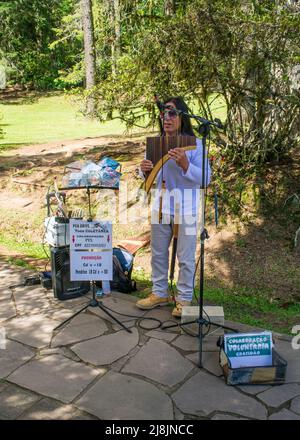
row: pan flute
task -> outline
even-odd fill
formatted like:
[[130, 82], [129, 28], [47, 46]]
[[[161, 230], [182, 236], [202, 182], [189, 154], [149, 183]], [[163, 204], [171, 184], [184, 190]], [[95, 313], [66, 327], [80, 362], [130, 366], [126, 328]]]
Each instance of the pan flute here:
[[153, 164], [153, 169], [149, 172], [145, 173], [146, 175], [145, 185], [145, 189], [148, 194], [158, 173], [161, 168], [169, 159], [168, 150], [176, 148], [182, 148], [186, 151], [196, 149], [196, 137], [187, 135], [179, 135], [177, 136], [166, 136], [148, 137], [146, 140], [146, 159], [151, 160]]

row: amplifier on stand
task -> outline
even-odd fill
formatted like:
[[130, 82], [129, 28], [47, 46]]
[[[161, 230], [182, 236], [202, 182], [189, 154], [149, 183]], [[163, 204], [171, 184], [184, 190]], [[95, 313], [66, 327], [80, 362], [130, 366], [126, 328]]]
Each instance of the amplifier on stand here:
[[68, 246], [64, 247], [50, 247], [51, 255], [52, 286], [54, 292], [54, 296], [60, 300], [65, 300], [79, 297], [89, 292], [90, 288], [90, 283], [86, 281], [70, 281], [70, 254], [69, 247]]
[[44, 238], [45, 243], [56, 248], [59, 247], [64, 247], [69, 245], [69, 218], [60, 217], [56, 216], [52, 216], [50, 217], [46, 217], [44, 221], [44, 225], [45, 229]]

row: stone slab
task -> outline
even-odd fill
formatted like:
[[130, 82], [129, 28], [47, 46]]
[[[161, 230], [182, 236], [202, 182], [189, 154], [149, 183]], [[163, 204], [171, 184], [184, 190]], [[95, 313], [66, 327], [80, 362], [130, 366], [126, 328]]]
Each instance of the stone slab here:
[[275, 348], [278, 353], [288, 362], [285, 381], [287, 383], [297, 382], [300, 383], [300, 350], [294, 350], [290, 341], [287, 341], [276, 339], [275, 344]]
[[104, 322], [99, 318], [88, 313], [82, 313], [73, 318], [52, 340], [51, 345], [53, 347], [68, 345], [78, 342], [94, 338], [103, 334], [108, 330]]
[[3, 322], [12, 318], [15, 316], [16, 316], [16, 310], [14, 304], [12, 300], [8, 298], [9, 299], [4, 299], [0, 300], [0, 323], [4, 323]]
[[[109, 308], [108, 311], [110, 313], [117, 319], [121, 322], [126, 321], [134, 316], [137, 319], [142, 316], [146, 312], [137, 308], [133, 302], [127, 301], [110, 296], [103, 298], [102, 305]], [[89, 311], [112, 323], [112, 324], [116, 324], [116, 321], [112, 318], [106, 313], [98, 307], [92, 308], [90, 306]], [[128, 316], [122, 316], [124, 315], [130, 315]], [[121, 315], [117, 313], [123, 314]]]
[[252, 395], [256, 395], [259, 393], [263, 393], [261, 392], [265, 391], [271, 387], [266, 385], [260, 385], [250, 384], [248, 385], [238, 386], [237, 388], [246, 393]]
[[83, 307], [88, 304], [92, 296], [90, 295], [92, 294], [87, 294], [87, 296], [82, 296], [77, 298], [65, 300], [66, 301], [61, 301], [57, 299], [55, 300], [57, 301], [56, 304], [59, 304], [62, 308], [71, 309], [74, 313], [76, 310], [80, 310]]
[[48, 300], [42, 297], [37, 298], [36, 296], [32, 296], [28, 295], [16, 300], [16, 306], [18, 314], [35, 314], [39, 315], [41, 312], [45, 312], [49, 308], [50, 304]]
[[238, 417], [231, 415], [227, 414], [217, 413], [210, 419], [213, 420], [250, 420], [243, 417]]
[[169, 386], [173, 386], [182, 381], [191, 371], [194, 367], [192, 363], [179, 354], [175, 349], [169, 346], [165, 341], [150, 339], [139, 351], [136, 355], [132, 357], [127, 365], [123, 368], [122, 372], [137, 374], [148, 378], [159, 383]]
[[6, 346], [6, 350], [0, 350], [0, 378], [3, 378], [7, 376], [19, 367], [35, 356], [35, 352], [32, 350], [15, 341], [7, 340]]
[[14, 297], [16, 300], [28, 297], [29, 298], [45, 298], [46, 296], [46, 292], [44, 288], [40, 287], [40, 285], [33, 285], [31, 286], [23, 286], [17, 287], [13, 289], [13, 293]]
[[7, 325], [7, 337], [15, 340], [27, 345], [38, 348], [41, 348], [49, 345], [52, 337], [52, 333], [53, 329], [57, 326], [57, 322], [53, 320], [47, 318], [43, 315], [32, 315], [28, 316], [18, 317], [11, 320]]
[[268, 419], [269, 420], [300, 420], [300, 415], [298, 415], [286, 409], [282, 409], [282, 410], [278, 412], [271, 415]]
[[[136, 326], [136, 320], [124, 320], [122, 322], [127, 329], [131, 328]], [[116, 332], [123, 328], [122, 327], [120, 324], [116, 323], [117, 324], [111, 324], [113, 325], [111, 327], [114, 332]]]
[[[157, 319], [163, 323], [167, 325], [175, 324], [180, 322], [179, 320], [175, 320], [171, 315], [173, 307], [171, 306], [164, 306], [162, 307], [158, 307], [148, 311], [146, 311], [144, 316]], [[179, 327], [174, 327], [172, 328], [167, 330], [167, 331], [171, 331], [176, 333], [181, 331]], [[151, 320], [148, 321], [149, 326], [148, 327], [149, 329], [153, 329], [153, 327], [158, 324], [154, 322], [151, 323]], [[147, 323], [148, 322], [144, 320], [143, 325]]]
[[152, 338], [163, 340], [169, 342], [175, 339], [177, 335], [172, 332], [163, 331], [157, 330], [153, 330], [147, 333], [146, 332], [146, 336]]
[[[187, 335], [180, 335], [176, 340], [172, 342], [172, 345], [181, 349], [185, 351], [199, 351], [199, 341], [198, 337], [195, 337]], [[219, 352], [219, 347], [217, 347], [216, 343], [218, 338], [216, 337], [211, 336], [204, 338], [202, 344], [202, 350], [205, 351], [215, 351]]]
[[172, 396], [177, 407], [184, 413], [197, 416], [207, 416], [216, 411], [235, 414], [254, 419], [266, 419], [267, 415], [266, 408], [254, 398], [250, 396], [246, 396], [234, 388], [226, 385], [224, 381], [209, 374], [203, 371], [199, 371], [179, 388]]
[[40, 396], [37, 395], [29, 391], [27, 391], [15, 386], [9, 385], [0, 395], [0, 420], [14, 420], [37, 401], [40, 400]]
[[296, 384], [284, 384], [282, 385], [274, 386], [268, 390], [258, 394], [257, 397], [259, 399], [267, 405], [271, 407], [278, 407], [284, 403], [294, 398], [295, 397], [300, 396], [300, 385]]
[[9, 381], [36, 392], [45, 396], [51, 397], [66, 403], [70, 402], [84, 390], [90, 382], [94, 380], [101, 372], [92, 368], [59, 355], [53, 355], [32, 361], [21, 367], [8, 377]]
[[0, 301], [5, 300], [10, 300], [12, 297], [12, 290], [10, 288], [6, 287], [0, 287]]
[[80, 412], [76, 407], [70, 404], [63, 404], [55, 400], [47, 398], [43, 398], [32, 406], [19, 417], [18, 416], [18, 420], [79, 420], [94, 419], [94, 417], [88, 414]]
[[26, 277], [26, 274], [22, 272], [15, 270], [17, 271], [12, 270], [4, 271], [3, 272], [1, 268], [1, 277], [3, 281], [1, 284], [3, 284], [8, 287], [20, 284], [23, 284]]
[[111, 294], [112, 297], [115, 298], [125, 300], [123, 301], [128, 301], [132, 303], [136, 303], [138, 299], [137, 297], [131, 294], [128, 294], [116, 291], [112, 291]]
[[139, 340], [138, 331], [134, 328], [132, 328], [132, 333], [122, 330], [112, 334], [101, 336], [97, 338], [74, 345], [71, 349], [84, 361], [96, 365], [104, 365], [113, 363], [118, 359], [126, 355], [138, 344]]
[[56, 306], [58, 307], [49, 306], [45, 312], [43, 314], [48, 318], [50, 318], [57, 321], [62, 322], [66, 320], [74, 314], [74, 311], [71, 309], [67, 309], [62, 307]]
[[7, 388], [8, 385], [9, 384], [0, 380], [0, 393], [6, 388]]
[[[217, 352], [203, 352], [202, 357], [202, 364], [204, 369], [215, 375], [219, 377], [223, 375], [223, 372], [219, 364], [219, 353]], [[185, 356], [192, 362], [198, 366], [199, 366], [199, 353], [195, 353]]]
[[[114, 372], [110, 372], [105, 375], [84, 394], [75, 404], [79, 408], [93, 414], [101, 419], [108, 420], [173, 420], [173, 412], [172, 401], [168, 396], [153, 385], [142, 380], [129, 376]], [[103, 398], [98, 397], [103, 396]]]
[[300, 397], [297, 397], [293, 399], [291, 403], [290, 409], [294, 412], [300, 415]]

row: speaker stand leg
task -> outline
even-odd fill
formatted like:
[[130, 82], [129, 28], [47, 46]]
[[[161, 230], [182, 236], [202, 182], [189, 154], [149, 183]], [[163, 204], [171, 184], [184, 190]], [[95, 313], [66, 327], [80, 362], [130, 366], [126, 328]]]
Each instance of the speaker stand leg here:
[[85, 310], [91, 305], [89, 304], [88, 304], [82, 308], [75, 313], [71, 316], [65, 320], [60, 324], [56, 327], [54, 328], [54, 332], [55, 331], [60, 328], [67, 323], [72, 319]]
[[91, 282], [92, 288], [93, 296], [90, 302], [85, 306], [81, 309], [76, 312], [56, 327], [55, 326], [54, 331], [58, 330], [60, 328], [83, 311], [87, 309], [89, 307], [98, 307], [105, 313], [110, 317], [125, 330], [130, 333], [133, 331], [128, 328], [120, 321], [116, 318], [103, 306], [102, 302], [97, 300], [95, 296], [95, 282]]

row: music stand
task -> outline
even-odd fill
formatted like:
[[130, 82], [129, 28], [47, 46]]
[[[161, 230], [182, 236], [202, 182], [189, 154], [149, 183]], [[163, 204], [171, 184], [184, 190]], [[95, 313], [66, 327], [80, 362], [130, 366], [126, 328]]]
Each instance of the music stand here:
[[[130, 333], [133, 331], [128, 328], [108, 311], [102, 303], [102, 301], [100, 301], [96, 298], [95, 289], [95, 281], [91, 279], [90, 283], [92, 292], [92, 298], [89, 303], [69, 317], [56, 327], [55, 326], [54, 331], [58, 329], [67, 323], [71, 320], [76, 316], [85, 310], [89, 307], [98, 307], [105, 313], [110, 317], [125, 330]], [[88, 201], [89, 213], [88, 221], [92, 221], [91, 203], [90, 198], [90, 189], [111, 189], [116, 190], [117, 188], [108, 187], [100, 186], [82, 186], [80, 187], [72, 187], [60, 188], [60, 190], [69, 190], [86, 189], [88, 197]]]
[[162, 329], [167, 329], [180, 326], [181, 327], [195, 323], [199, 323], [198, 339], [199, 337], [199, 368], [203, 368], [202, 359], [203, 347], [202, 347], [204, 335], [203, 334], [203, 326], [213, 325], [216, 327], [226, 329], [236, 333], [236, 330], [226, 326], [208, 320], [203, 317], [203, 307], [204, 285], [204, 256], [205, 240], [209, 238], [208, 233], [205, 227], [205, 189], [207, 185], [206, 168], [206, 162], [209, 163], [205, 159], [205, 154], [206, 140], [212, 125], [219, 129], [223, 127], [220, 121], [216, 119], [213, 122], [199, 116], [195, 115], [175, 109], [174, 110], [180, 115], [185, 115], [196, 120], [198, 124], [198, 130], [197, 130], [202, 137], [202, 180], [200, 186], [200, 200], [201, 204], [200, 227], [200, 278], [199, 301], [198, 299], [199, 307], [199, 316], [197, 319], [181, 323], [162, 326]]

